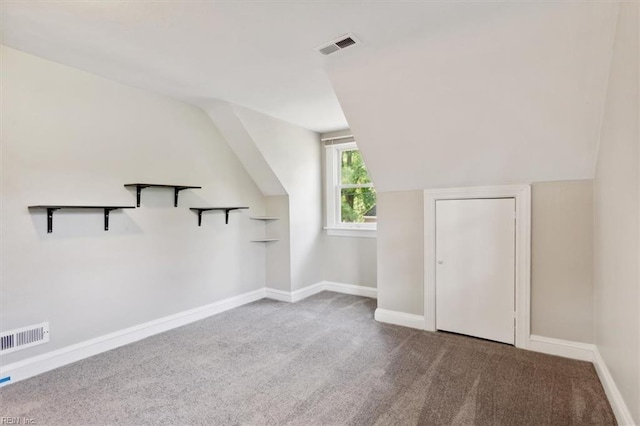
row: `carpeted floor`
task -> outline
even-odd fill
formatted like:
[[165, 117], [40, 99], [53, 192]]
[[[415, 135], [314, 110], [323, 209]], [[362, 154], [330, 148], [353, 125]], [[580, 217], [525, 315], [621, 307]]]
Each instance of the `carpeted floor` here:
[[1, 416], [31, 417], [37, 425], [150, 424], [181, 425], [191, 424], [214, 425], [241, 424], [264, 425], [286, 424], [301, 425], [449, 425], [555, 425], [616, 424], [592, 364], [520, 350], [505, 345], [443, 333], [432, 333], [378, 323], [373, 318], [375, 299], [325, 292], [294, 304], [262, 300], [3, 388], [0, 392]]

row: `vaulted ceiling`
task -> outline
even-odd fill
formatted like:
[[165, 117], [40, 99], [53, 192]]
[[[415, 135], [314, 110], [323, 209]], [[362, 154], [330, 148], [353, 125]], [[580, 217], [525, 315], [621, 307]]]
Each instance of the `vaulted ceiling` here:
[[[296, 2], [245, 1], [225, 2], [48, 2], [28, 1], [2, 1], [2, 44], [127, 84], [162, 93], [204, 106], [218, 100], [240, 105], [321, 133], [351, 126], [379, 191], [509, 183], [543, 180], [592, 178], [617, 8], [614, 3], [536, 2], [334, 2], [318, 1]], [[326, 57], [313, 50], [315, 46], [351, 31], [364, 43]]]

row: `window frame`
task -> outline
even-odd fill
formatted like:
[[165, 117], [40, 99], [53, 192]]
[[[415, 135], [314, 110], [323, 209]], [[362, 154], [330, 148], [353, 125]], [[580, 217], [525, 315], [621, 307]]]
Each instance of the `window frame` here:
[[375, 187], [372, 183], [366, 184], [342, 184], [341, 169], [341, 159], [343, 151], [359, 150], [357, 146], [356, 142], [344, 142], [325, 146], [325, 182], [326, 230], [328, 235], [333, 236], [369, 237], [376, 238], [377, 223], [345, 223], [341, 221], [341, 189], [365, 187]]

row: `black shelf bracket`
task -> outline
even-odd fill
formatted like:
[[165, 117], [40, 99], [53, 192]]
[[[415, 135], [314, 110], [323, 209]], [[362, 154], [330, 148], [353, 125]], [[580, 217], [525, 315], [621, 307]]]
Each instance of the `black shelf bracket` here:
[[125, 187], [136, 187], [136, 203], [137, 207], [140, 207], [142, 189], [150, 187], [173, 188], [174, 190], [174, 207], [177, 207], [178, 205], [179, 192], [186, 189], [201, 189], [200, 186], [171, 185], [161, 184], [136, 183], [126, 184], [125, 183]]
[[57, 210], [59, 210], [59, 208], [47, 208], [47, 233], [52, 233], [53, 231], [53, 212]]
[[195, 211], [198, 215], [198, 226], [201, 226], [202, 220], [202, 213], [205, 211], [225, 211], [225, 224], [228, 224], [229, 218], [229, 212], [233, 210], [247, 209], [250, 207], [194, 207], [189, 210]]
[[203, 210], [197, 210], [198, 218], [198, 226], [201, 226], [202, 220], [202, 216]]
[[62, 209], [90, 209], [94, 210], [99, 209], [103, 210], [104, 214], [104, 230], [108, 232], [109, 226], [109, 213], [114, 210], [121, 209], [132, 209], [136, 207], [132, 206], [86, 206], [64, 205], [39, 205], [35, 206], [29, 206], [29, 209], [46, 209], [47, 215], [47, 233], [53, 233], [53, 212]]
[[139, 207], [140, 207], [141, 201], [141, 190], [147, 186], [144, 187], [140, 185], [137, 185], [136, 188], [136, 206]]
[[178, 206], [179, 192], [184, 189], [186, 189], [187, 188], [183, 188], [175, 187], [174, 190], [174, 207], [176, 207]]
[[116, 210], [112, 208], [105, 208], [104, 211], [104, 230], [107, 231], [109, 230], [109, 215], [112, 210]]

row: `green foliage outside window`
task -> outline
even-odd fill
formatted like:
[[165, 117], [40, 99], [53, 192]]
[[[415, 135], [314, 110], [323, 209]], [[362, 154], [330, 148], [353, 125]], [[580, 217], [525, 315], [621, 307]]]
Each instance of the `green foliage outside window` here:
[[341, 152], [341, 185], [363, 185], [365, 186], [341, 188], [341, 216], [342, 222], [354, 223], [375, 222], [376, 191], [373, 187], [361, 155], [358, 150], [346, 150]]

